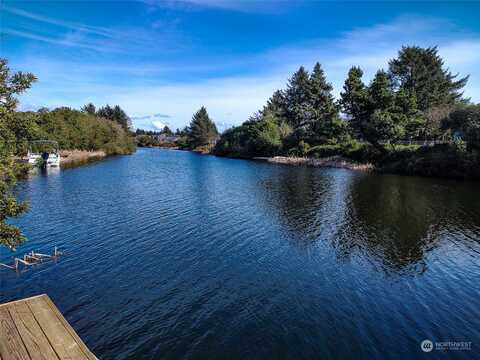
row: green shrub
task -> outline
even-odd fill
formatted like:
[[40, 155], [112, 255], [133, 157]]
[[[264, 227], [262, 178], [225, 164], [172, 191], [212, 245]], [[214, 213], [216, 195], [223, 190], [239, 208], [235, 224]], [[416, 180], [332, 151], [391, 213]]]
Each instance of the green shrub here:
[[62, 150], [69, 150], [74, 149], [91, 151], [104, 150], [108, 155], [119, 154], [128, 154], [134, 152], [136, 146], [133, 136], [119, 124], [113, 121], [101, 118], [69, 108], [64, 107], [50, 111], [28, 112], [20, 112], [15, 114], [18, 123], [22, 124], [26, 123], [30, 124], [28, 133], [22, 133], [22, 137], [17, 139], [17, 143], [38, 139], [44, 139], [57, 141]]
[[480, 178], [480, 156], [475, 152], [468, 152], [454, 144], [443, 144], [432, 147], [423, 147], [416, 150], [417, 151], [391, 153], [379, 163], [379, 170], [385, 172], [409, 174], [416, 175], [455, 178]]
[[308, 157], [320, 158], [332, 156], [337, 155], [342, 155], [344, 150], [342, 145], [338, 144], [326, 144], [324, 145], [318, 145], [311, 148], [309, 150], [307, 153]]

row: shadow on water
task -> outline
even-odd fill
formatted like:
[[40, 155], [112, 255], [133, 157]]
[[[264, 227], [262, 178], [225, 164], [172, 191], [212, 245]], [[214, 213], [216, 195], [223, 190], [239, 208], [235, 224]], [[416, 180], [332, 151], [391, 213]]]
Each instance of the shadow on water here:
[[[381, 175], [324, 169], [278, 167], [267, 180], [262, 182], [262, 186], [268, 195], [264, 197], [264, 201], [278, 217], [290, 234], [289, 238], [294, 246], [304, 249], [327, 244], [333, 248], [339, 259], [346, 261], [358, 257], [371, 264], [380, 271], [403, 274], [422, 274], [428, 266], [425, 259], [430, 251], [441, 245], [445, 238], [444, 234], [449, 234], [449, 241], [458, 241], [471, 250], [478, 247], [478, 237], [480, 233], [480, 214], [477, 204], [476, 187], [475, 183], [435, 180], [416, 177]], [[452, 240], [452, 233], [457, 236]]]
[[353, 248], [357, 248], [380, 261], [382, 269], [387, 271], [421, 273], [426, 270], [427, 264], [425, 260], [429, 252], [442, 244], [446, 231], [451, 232], [453, 226], [457, 228], [459, 237], [463, 234], [478, 230], [477, 226], [480, 222], [479, 214], [472, 200], [473, 184], [442, 181], [412, 177], [371, 175], [371, 176], [356, 176], [350, 184], [350, 220], [337, 239], [338, 248], [347, 253]]

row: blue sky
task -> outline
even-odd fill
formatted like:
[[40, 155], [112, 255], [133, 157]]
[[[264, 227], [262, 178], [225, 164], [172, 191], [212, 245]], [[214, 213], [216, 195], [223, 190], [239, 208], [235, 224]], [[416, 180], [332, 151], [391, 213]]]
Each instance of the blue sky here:
[[357, 65], [364, 69], [366, 82], [378, 68], [384, 68], [402, 45], [437, 46], [447, 65], [453, 72], [471, 76], [465, 92], [473, 101], [480, 102], [480, 2], [406, 2], [264, 1], [210, 0], [164, 1], [27, 1], [0, 0], [0, 56], [8, 58], [13, 69], [33, 72], [40, 79], [29, 92], [21, 97], [21, 109], [35, 109], [42, 106], [53, 107], [65, 105], [78, 108], [89, 101], [99, 106], [107, 103], [121, 105], [133, 119], [137, 127], [153, 129], [167, 123], [173, 128], [186, 126], [193, 112], [204, 104], [220, 128], [241, 123], [262, 106], [274, 90], [284, 87], [288, 77], [301, 65], [311, 68], [316, 61], [321, 62], [337, 96], [350, 66]]

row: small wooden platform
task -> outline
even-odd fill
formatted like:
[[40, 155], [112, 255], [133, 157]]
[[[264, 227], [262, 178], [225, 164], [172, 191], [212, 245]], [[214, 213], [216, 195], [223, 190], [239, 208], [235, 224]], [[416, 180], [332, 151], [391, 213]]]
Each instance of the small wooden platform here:
[[97, 359], [89, 350], [65, 319], [47, 295], [41, 295], [7, 303], [0, 305], [0, 360], [21, 359], [49, 359], [82, 359]]

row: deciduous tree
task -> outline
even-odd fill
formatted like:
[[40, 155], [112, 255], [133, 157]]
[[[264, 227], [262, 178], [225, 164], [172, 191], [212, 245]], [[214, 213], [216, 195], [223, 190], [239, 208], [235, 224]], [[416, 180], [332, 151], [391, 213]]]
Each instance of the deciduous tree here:
[[0, 244], [13, 250], [25, 240], [19, 228], [6, 223], [7, 218], [19, 216], [27, 210], [27, 204], [18, 202], [12, 193], [12, 189], [16, 182], [18, 166], [14, 162], [12, 155], [16, 150], [11, 141], [15, 139], [15, 135], [10, 129], [10, 124], [14, 119], [14, 113], [18, 104], [17, 95], [27, 90], [36, 79], [34, 74], [18, 72], [13, 74], [11, 73], [6, 59], [0, 59]]

